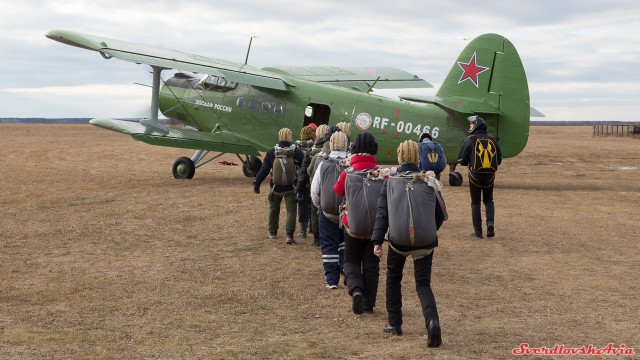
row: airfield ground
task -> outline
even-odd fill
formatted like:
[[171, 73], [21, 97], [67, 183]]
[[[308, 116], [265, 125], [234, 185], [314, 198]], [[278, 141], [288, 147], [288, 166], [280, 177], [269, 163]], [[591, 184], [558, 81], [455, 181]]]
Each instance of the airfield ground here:
[[[404, 279], [404, 337], [391, 337], [381, 332], [386, 320], [384, 287], [385, 263], [383, 259], [377, 309], [373, 315], [354, 316], [345, 288], [335, 291], [324, 289], [320, 252], [307, 239], [287, 247], [282, 237], [276, 241], [266, 238], [267, 187], [257, 196], [239, 167], [213, 163], [198, 169], [194, 180], [174, 180], [169, 169], [175, 158], [191, 154], [183, 150], [148, 146], [125, 136], [86, 125], [36, 125], [0, 124], [0, 359], [196, 358], [201, 359], [435, 359], [513, 358], [512, 350], [527, 342], [533, 348], [608, 346], [633, 348], [635, 358], [640, 356], [640, 139], [592, 137], [591, 127], [532, 127], [528, 146], [519, 157], [504, 160], [496, 184], [496, 238], [480, 240], [471, 239], [468, 187], [443, 189], [450, 217], [440, 231], [440, 246], [435, 253], [432, 279], [442, 323], [443, 347], [427, 349], [426, 334], [413, 284], [413, 266], [409, 260]], [[219, 159], [239, 163], [233, 155]]]

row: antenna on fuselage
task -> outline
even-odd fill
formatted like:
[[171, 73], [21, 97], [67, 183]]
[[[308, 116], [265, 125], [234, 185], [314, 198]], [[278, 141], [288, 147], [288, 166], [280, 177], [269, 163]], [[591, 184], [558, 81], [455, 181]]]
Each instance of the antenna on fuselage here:
[[248, 48], [246, 55], [244, 64], [247, 65], [248, 61], [248, 59], [251, 47], [253, 37], [254, 38], [258, 36], [251, 36]]

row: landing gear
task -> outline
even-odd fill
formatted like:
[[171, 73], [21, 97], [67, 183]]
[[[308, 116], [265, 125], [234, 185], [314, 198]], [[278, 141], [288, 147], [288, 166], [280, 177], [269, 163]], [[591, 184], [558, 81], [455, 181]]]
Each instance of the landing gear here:
[[195, 173], [195, 167], [194, 162], [190, 158], [186, 157], [180, 157], [174, 162], [173, 166], [172, 171], [174, 178], [179, 179], [192, 179]]
[[[209, 151], [201, 150], [197, 150], [192, 158], [185, 157], [181, 157], [176, 160], [173, 166], [172, 171], [174, 178], [179, 179], [192, 179], [196, 169], [215, 159], [225, 154], [226, 153], [217, 153], [205, 160], [205, 158], [209, 153]], [[245, 176], [250, 177], [255, 177], [262, 165], [262, 161], [258, 157], [246, 154], [244, 159], [240, 155], [236, 154], [243, 164], [242, 169]]]
[[449, 170], [449, 185], [452, 186], [461, 186], [463, 182], [463, 178], [460, 172], [455, 171], [457, 164], [449, 164], [450, 169]]
[[262, 165], [262, 162], [258, 157], [250, 155], [246, 156], [246, 160], [240, 159], [243, 163], [243, 168], [242, 166], [243, 174], [247, 177], [255, 177], [257, 174]]
[[463, 182], [463, 178], [460, 172], [452, 172], [450, 173], [449, 174], [449, 185], [452, 186], [461, 186]]

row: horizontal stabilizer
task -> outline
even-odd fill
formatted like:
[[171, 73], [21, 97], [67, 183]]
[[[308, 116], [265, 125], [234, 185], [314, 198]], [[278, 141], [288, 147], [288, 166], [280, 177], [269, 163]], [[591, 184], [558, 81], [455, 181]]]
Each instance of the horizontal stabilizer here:
[[530, 117], [545, 117], [545, 115], [536, 109], [532, 107], [530, 107]]
[[153, 145], [190, 149], [201, 150], [250, 155], [259, 156], [257, 145], [244, 138], [229, 132], [223, 131], [211, 133], [181, 128], [168, 128], [168, 133], [160, 130], [155, 127], [137, 122], [123, 120], [105, 119], [92, 119], [89, 123], [96, 126], [121, 133], [130, 135], [135, 139]]
[[457, 97], [449, 97], [445, 98], [434, 96], [410, 95], [399, 95], [400, 99], [414, 102], [431, 104], [458, 112], [473, 114], [471, 113], [496, 114], [500, 115], [501, 113], [496, 106], [477, 98]]

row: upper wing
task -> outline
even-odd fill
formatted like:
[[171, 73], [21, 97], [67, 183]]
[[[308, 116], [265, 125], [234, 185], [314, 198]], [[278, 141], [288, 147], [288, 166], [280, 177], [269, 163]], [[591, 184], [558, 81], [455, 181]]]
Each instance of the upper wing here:
[[177, 69], [224, 77], [230, 81], [279, 90], [287, 90], [287, 85], [278, 75], [249, 66], [212, 58], [177, 51], [154, 48], [123, 41], [62, 30], [52, 30], [45, 35], [49, 38], [69, 45], [100, 52], [105, 58], [114, 57], [126, 61], [147, 64], [167, 69]]
[[257, 149], [264, 147], [259, 144], [254, 143], [247, 139], [230, 132], [225, 131], [213, 132], [212, 133], [194, 130], [179, 128], [168, 128], [168, 133], [162, 132], [153, 127], [136, 122], [122, 120], [106, 119], [93, 119], [89, 122], [93, 125], [114, 131], [130, 135], [134, 138], [149, 144], [162, 146], [191, 149], [251, 155], [257, 156], [259, 153]]
[[350, 88], [356, 88], [362, 91], [367, 91], [372, 87], [382, 89], [417, 88], [430, 88], [434, 86], [417, 76], [396, 68], [386, 67], [317, 67], [271, 67], [262, 69], [270, 72], [293, 76], [307, 80], [335, 85]]

